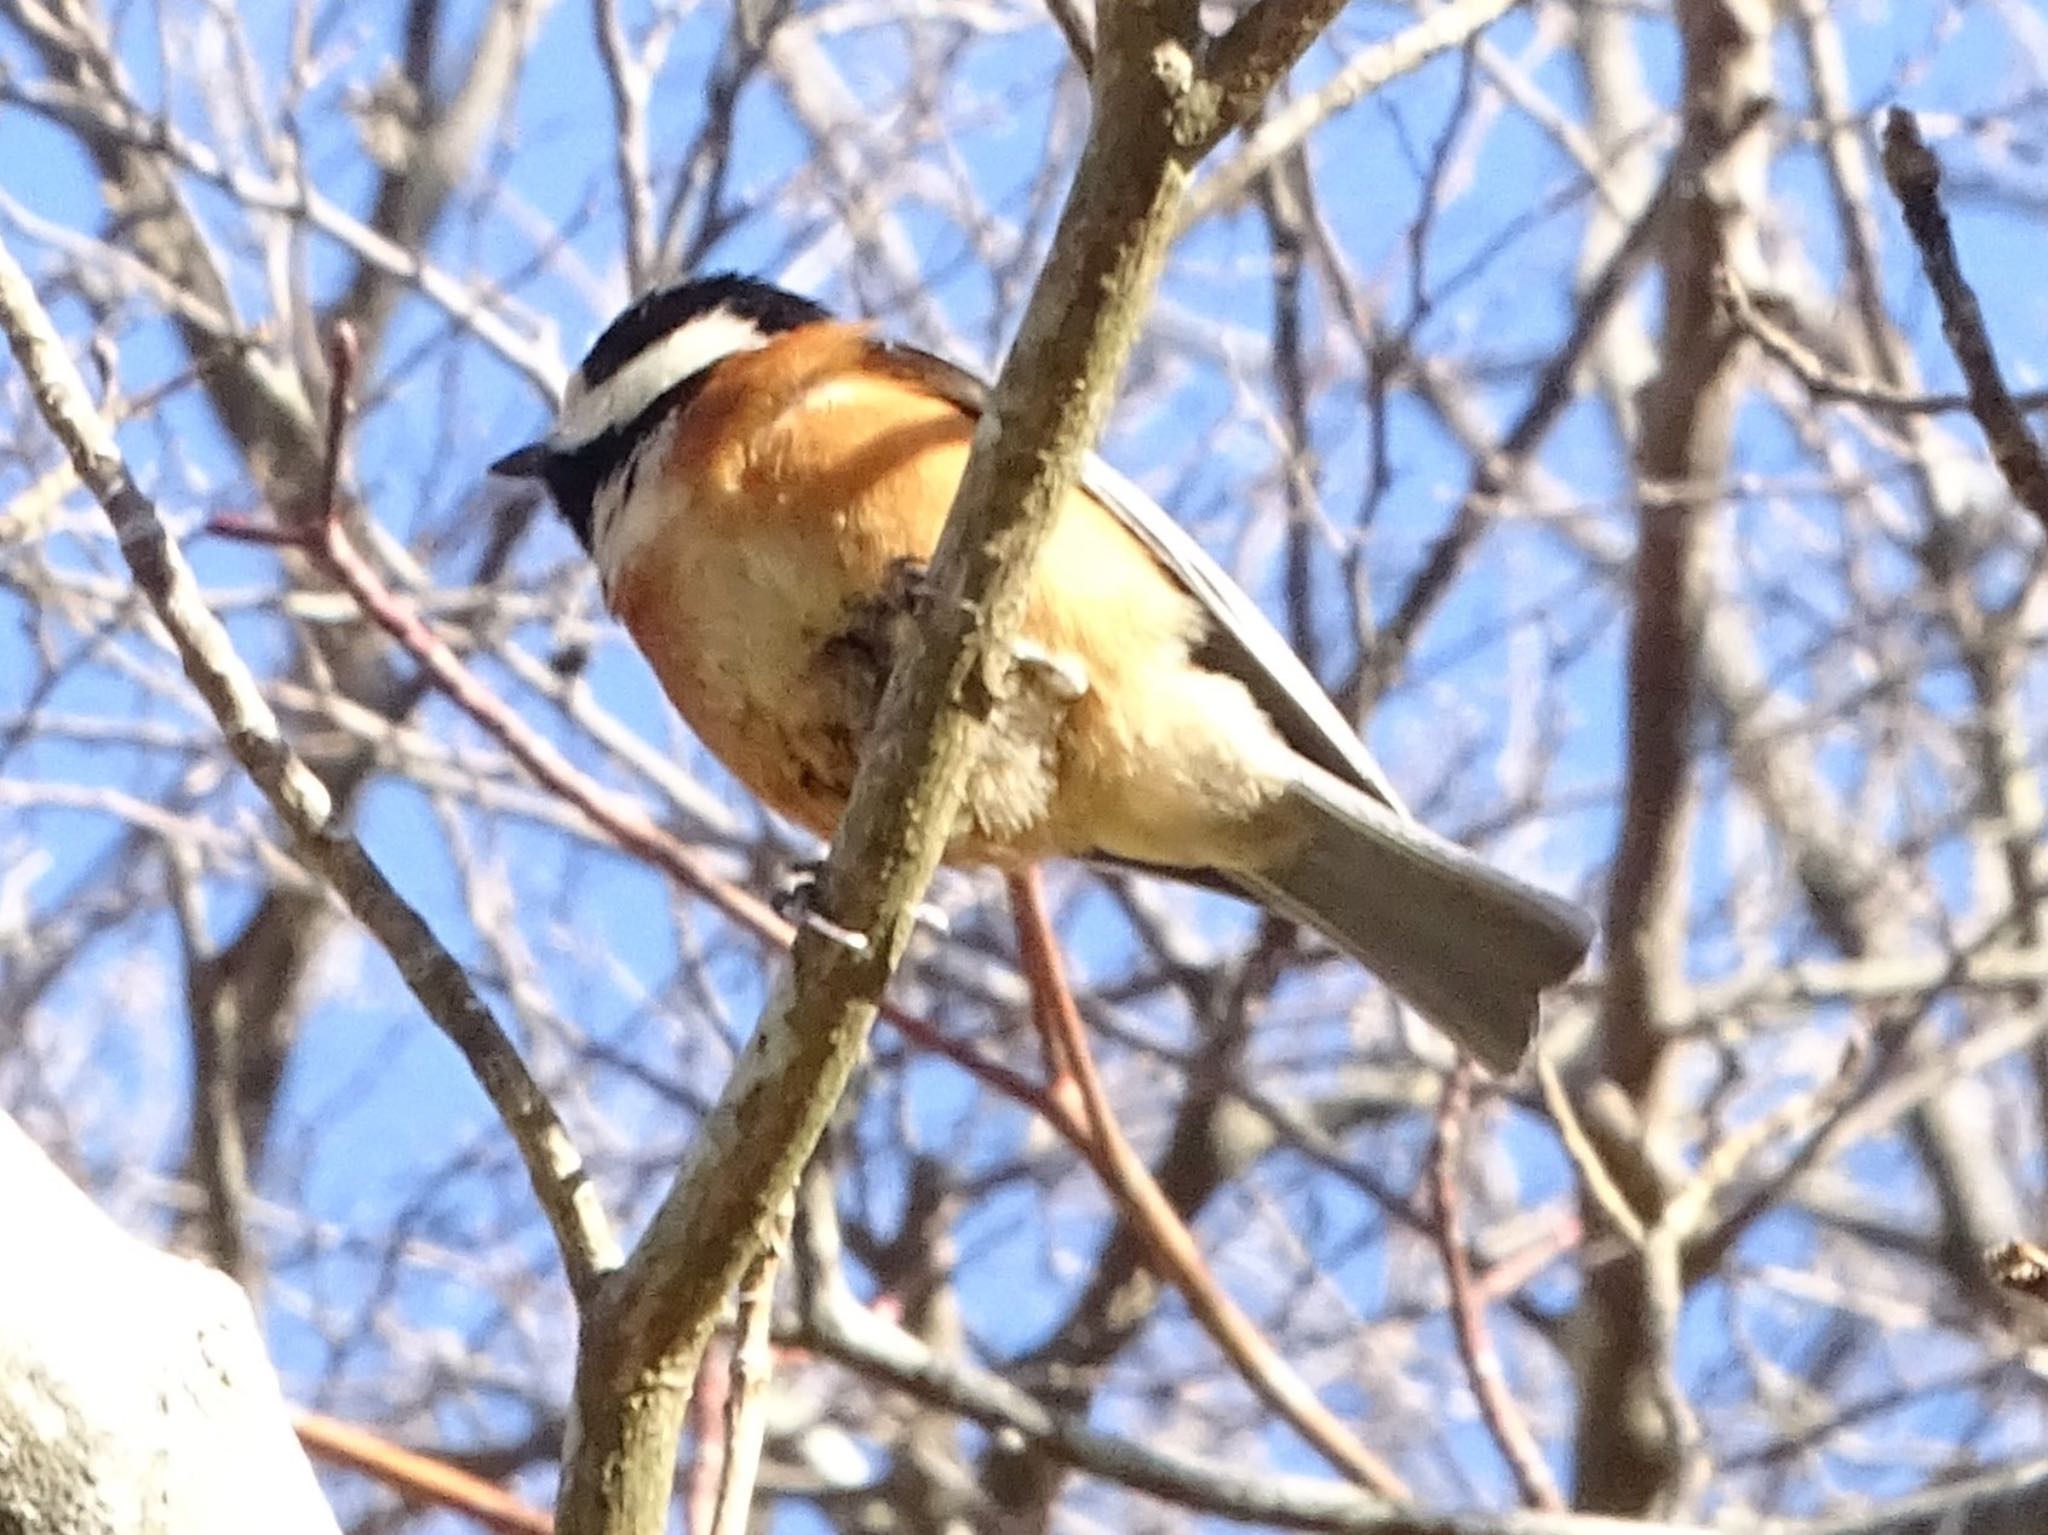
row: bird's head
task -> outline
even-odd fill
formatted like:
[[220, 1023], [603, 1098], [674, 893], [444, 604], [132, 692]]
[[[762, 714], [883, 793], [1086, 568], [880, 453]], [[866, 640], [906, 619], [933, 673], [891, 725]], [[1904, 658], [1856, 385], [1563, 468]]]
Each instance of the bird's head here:
[[690, 279], [652, 290], [629, 306], [604, 330], [570, 378], [559, 410], [546, 436], [499, 459], [490, 467], [493, 475], [541, 480], [584, 548], [605, 568], [607, 539], [631, 495], [642, 451], [677, 418], [724, 358], [761, 347], [774, 336], [830, 317], [822, 307], [770, 284], [740, 275], [722, 274]]

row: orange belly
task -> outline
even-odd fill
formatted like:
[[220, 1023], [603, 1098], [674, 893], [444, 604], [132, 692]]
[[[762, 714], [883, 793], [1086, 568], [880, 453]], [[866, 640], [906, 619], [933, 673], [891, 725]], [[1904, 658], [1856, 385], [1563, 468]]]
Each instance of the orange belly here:
[[[956, 407], [899, 381], [809, 360], [788, 344], [727, 362], [681, 422], [672, 449], [687, 475], [645, 476], [641, 496], [659, 496], [661, 483], [697, 486], [690, 497], [631, 509], [651, 530], [613, 592], [614, 603], [677, 708], [712, 752], [766, 804], [824, 836], [837, 824], [890, 659], [878, 603], [905, 561], [929, 560], [965, 463], [974, 424]], [[1012, 865], [1050, 855], [1110, 854], [1168, 865], [1207, 865], [1227, 856], [1273, 791], [1240, 769], [1278, 741], [1239, 683], [1194, 669], [1187, 656], [1200, 622], [1198, 606], [1110, 514], [1078, 492], [1054, 523], [1024, 622], [1024, 639], [1087, 683], [1079, 699], [1028, 696], [991, 722], [951, 859]], [[822, 350], [840, 329], [820, 327]]]

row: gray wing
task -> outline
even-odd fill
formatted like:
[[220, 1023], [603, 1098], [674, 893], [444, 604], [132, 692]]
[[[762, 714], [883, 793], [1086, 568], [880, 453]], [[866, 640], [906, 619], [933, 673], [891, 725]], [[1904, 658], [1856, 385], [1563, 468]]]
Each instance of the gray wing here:
[[[1322, 768], [1368, 792], [1405, 814], [1407, 809], [1365, 745], [1304, 664], [1254, 602], [1192, 536], [1131, 481], [1091, 454], [1084, 462], [1080, 485], [1118, 518], [1200, 604], [1211, 626], [1199, 653], [1204, 663], [1242, 682], [1293, 750]], [[895, 344], [876, 343], [877, 364], [978, 416], [987, 407], [988, 387], [973, 374], [928, 353]]]

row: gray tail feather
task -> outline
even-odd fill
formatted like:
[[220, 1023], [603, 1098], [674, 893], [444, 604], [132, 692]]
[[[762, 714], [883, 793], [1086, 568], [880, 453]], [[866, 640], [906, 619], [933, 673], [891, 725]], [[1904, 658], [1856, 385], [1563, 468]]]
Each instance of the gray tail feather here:
[[1230, 877], [1255, 900], [1316, 930], [1354, 957], [1494, 1072], [1511, 1073], [1520, 1061], [1538, 1022], [1538, 993], [1568, 977], [1583, 960], [1595, 930], [1589, 917], [1574, 906], [1488, 866], [1477, 857], [1321, 769], [1302, 763], [1300, 780], [1287, 792], [1298, 851], [1258, 870], [1230, 870]]

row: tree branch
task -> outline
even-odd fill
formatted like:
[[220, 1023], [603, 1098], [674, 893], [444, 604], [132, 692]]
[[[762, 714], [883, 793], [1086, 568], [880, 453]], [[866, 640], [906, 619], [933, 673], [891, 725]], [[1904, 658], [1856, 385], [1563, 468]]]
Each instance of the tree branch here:
[[1405, 30], [1356, 54], [1322, 85], [1275, 110], [1247, 135], [1241, 150], [1193, 189], [1179, 218], [1182, 230], [1235, 203], [1277, 161], [1297, 148], [1327, 120], [1442, 53], [1465, 45], [1480, 31], [1517, 6], [1523, 0], [1452, 0]]
[[300, 1411], [293, 1415], [293, 1428], [307, 1453], [326, 1464], [349, 1469], [389, 1489], [411, 1505], [444, 1508], [497, 1535], [550, 1535], [554, 1525], [549, 1515], [491, 1483], [434, 1456], [406, 1448], [360, 1426], [319, 1413]]
[[1118, 1124], [1063, 972], [1034, 870], [1011, 878], [1009, 886], [1052, 1083], [1048, 1097], [1067, 1105], [1087, 1139], [1081, 1149], [1144, 1238], [1154, 1262], [1180, 1293], [1199, 1324], [1256, 1394], [1349, 1479], [1384, 1498], [1406, 1501], [1409, 1491], [1399, 1476], [1335, 1416], [1215, 1279], [1193, 1237]]
[[1614, 1520], [1575, 1514], [1517, 1513], [1502, 1515], [1418, 1514], [1350, 1486], [1283, 1474], [1263, 1474], [1102, 1433], [1079, 1418], [1057, 1414], [1008, 1381], [968, 1363], [941, 1358], [903, 1330], [861, 1306], [841, 1283], [817, 1283], [797, 1340], [860, 1371], [990, 1427], [1019, 1435], [1036, 1451], [1095, 1476], [1188, 1508], [1255, 1525], [1285, 1530], [1344, 1532], [1348, 1535], [1708, 1535], [1701, 1526]]
[[184, 555], [170, 539], [154, 506], [137, 488], [112, 437], [24, 271], [0, 244], [0, 323], [33, 391], [38, 409], [69, 455], [79, 476], [106, 512], [135, 581], [167, 632], [187, 673], [222, 729], [229, 749], [268, 799], [303, 862], [324, 878], [385, 950], [422, 1006], [465, 1057], [517, 1143], [565, 1264], [572, 1290], [582, 1297], [594, 1291], [598, 1274], [618, 1262], [618, 1247], [579, 1154], [564, 1127], [458, 962], [339, 821], [328, 789], [285, 741], [269, 704], [202, 595]]
[[1887, 113], [1883, 143], [1883, 166], [1940, 307], [1944, 334], [1967, 383], [1971, 411], [1984, 431], [1997, 466], [2016, 498], [2048, 529], [2048, 463], [2002, 377], [1982, 311], [1960, 265], [1946, 211], [1940, 200], [1940, 164], [1921, 136], [1912, 114], [1896, 107]]
[[[647, 1235], [586, 1316], [574, 1403], [575, 1451], [565, 1467], [557, 1517], [565, 1533], [658, 1530], [667, 1515], [684, 1392], [729, 1293], [766, 1239], [775, 1211], [794, 1186], [863, 1050], [881, 992], [915, 931], [915, 909], [955, 829], [983, 718], [1015, 686], [1009, 651], [1028, 595], [1032, 562], [1098, 431], [1163, 259], [1193, 162], [1218, 131], [1217, 87], [1200, 73], [1200, 24], [1192, 0], [1132, 0], [1101, 17], [1090, 132], [1047, 264], [992, 395], [931, 569], [920, 637], [895, 666], [813, 905], [755, 1033]], [[1262, 48], [1233, 68], [1271, 65], [1277, 54]], [[1301, 24], [1291, 33], [1296, 53], [1314, 35]]]
[[1436, 1143], [1431, 1158], [1431, 1181], [1437, 1214], [1437, 1238], [1450, 1292], [1450, 1311], [1460, 1356], [1483, 1421], [1510, 1468], [1526, 1506], [1561, 1513], [1567, 1506], [1525, 1414], [1509, 1388], [1505, 1371], [1486, 1322], [1483, 1300], [1477, 1292], [1464, 1230], [1458, 1163], [1470, 1101], [1473, 1066], [1463, 1057], [1446, 1083], [1438, 1118]]
[[[1695, 790], [1694, 716], [1707, 607], [1713, 516], [1729, 467], [1745, 339], [1716, 298], [1717, 273], [1756, 261], [1754, 211], [1762, 203], [1769, 153], [1757, 110], [1770, 88], [1770, 9], [1758, 0], [1683, 0], [1675, 7], [1684, 54], [1681, 103], [1685, 128], [1672, 177], [1675, 201], [1662, 226], [1664, 320], [1659, 368], [1641, 392], [1634, 454], [1639, 510], [1627, 667], [1627, 725], [1623, 814], [1602, 927], [1610, 958], [1600, 1013], [1601, 1063], [1642, 1126], [1657, 1122], [1670, 1032], [1685, 997], [1687, 882]], [[1611, 1514], [1660, 1510], [1688, 1484], [1687, 1423], [1668, 1355], [1677, 1261], [1661, 1262], [1673, 1239], [1659, 1227], [1665, 1195], [1651, 1158], [1627, 1191], [1653, 1242], [1590, 1275], [1585, 1303], [1593, 1340], [1578, 1362], [1581, 1386], [1576, 1447], [1579, 1504]]]

